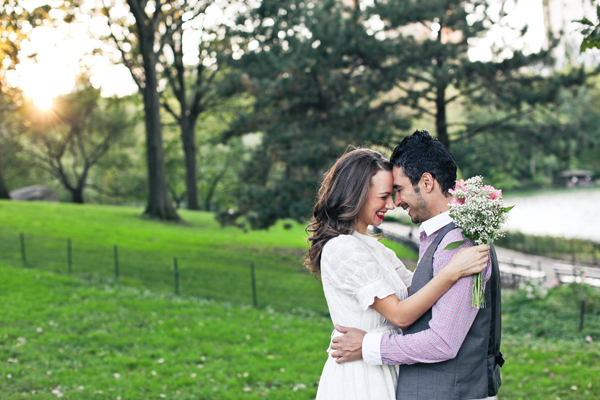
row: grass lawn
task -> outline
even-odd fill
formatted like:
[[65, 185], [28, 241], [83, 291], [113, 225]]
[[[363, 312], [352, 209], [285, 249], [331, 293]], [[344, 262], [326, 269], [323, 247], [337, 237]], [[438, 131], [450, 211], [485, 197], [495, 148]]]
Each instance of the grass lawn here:
[[[0, 262], [0, 298], [3, 308], [0, 318], [0, 398], [5, 399], [55, 399], [60, 393], [67, 399], [261, 399], [313, 399], [326, 355], [325, 351], [332, 327], [329, 319], [318, 314], [283, 313], [271, 310], [236, 306], [226, 303], [174, 296], [130, 287], [92, 284], [73, 277], [38, 270], [9, 267]], [[530, 338], [524, 335], [504, 335], [502, 349], [508, 362], [502, 368], [503, 382], [499, 399], [600, 399], [600, 347], [598, 343]]]
[[[0, 260], [0, 351], [0, 398], [79, 399], [313, 399], [332, 330], [318, 281], [302, 271], [301, 258], [306, 248], [303, 226], [295, 223], [287, 230], [282, 221], [268, 231], [245, 233], [235, 228], [220, 229], [210, 213], [181, 212], [187, 224], [164, 224], [140, 218], [141, 209], [85, 205], [0, 202]], [[502, 350], [506, 359], [499, 399], [600, 399], [600, 349], [598, 332], [588, 332], [593, 338], [591, 344], [576, 335], [567, 340], [564, 331], [548, 327], [564, 318], [545, 307], [547, 318], [542, 321], [533, 314], [534, 304], [523, 303], [524, 313], [514, 301], [505, 320]], [[173, 296], [172, 260], [175, 255], [179, 259], [182, 297]], [[249, 263], [255, 263], [259, 308], [252, 308]], [[118, 244], [121, 285], [115, 285], [113, 245]], [[18, 233], [25, 233], [26, 263], [21, 263]], [[67, 274], [67, 238], [72, 242], [72, 274]], [[400, 246], [386, 242], [402, 257], [416, 257]], [[558, 296], [551, 305], [561, 309]], [[596, 324], [591, 320], [586, 329], [595, 329]]]
[[[0, 258], [13, 263], [21, 263], [20, 233], [24, 234], [26, 266], [64, 273], [68, 271], [68, 239], [71, 239], [71, 270], [77, 276], [93, 280], [116, 279], [114, 255], [114, 246], [117, 246], [119, 282], [132, 286], [174, 292], [174, 258], [177, 257], [180, 291], [184, 294], [251, 305], [253, 301], [250, 265], [254, 264], [258, 304], [280, 310], [307, 309], [326, 313], [327, 309], [320, 283], [309, 274], [301, 262], [307, 248], [304, 226], [292, 221], [281, 221], [269, 230], [245, 232], [235, 227], [221, 228], [215, 221], [212, 213], [179, 211], [186, 222], [182, 224], [164, 223], [141, 218], [142, 210], [137, 208], [71, 204], [0, 201]], [[416, 259], [416, 254], [395, 243], [385, 241], [401, 258]]]
[[569, 340], [536, 339], [525, 336], [503, 335], [502, 351], [505, 355], [506, 363], [502, 369], [502, 386], [499, 393], [499, 399], [563, 400], [600, 399], [600, 342], [588, 343], [583, 341]]
[[328, 319], [317, 314], [300, 316], [290, 313], [279, 313], [266, 309], [258, 310], [247, 307], [234, 307], [225, 303], [193, 299], [184, 299], [134, 288], [91, 285], [75, 278], [39, 270], [16, 268], [0, 264], [0, 299], [3, 311], [0, 315], [0, 399], [55, 399], [59, 393], [67, 399], [226, 399], [309, 399], [314, 397], [332, 327]]

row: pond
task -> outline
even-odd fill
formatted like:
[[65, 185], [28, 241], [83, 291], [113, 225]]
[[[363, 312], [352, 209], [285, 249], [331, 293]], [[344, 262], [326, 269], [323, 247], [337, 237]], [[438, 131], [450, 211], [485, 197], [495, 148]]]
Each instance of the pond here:
[[547, 235], [570, 238], [590, 239], [600, 242], [600, 188], [582, 188], [566, 190], [544, 191], [522, 195], [514, 195], [508, 194], [505, 198], [505, 205], [516, 205], [510, 214], [509, 229], [535, 235]]

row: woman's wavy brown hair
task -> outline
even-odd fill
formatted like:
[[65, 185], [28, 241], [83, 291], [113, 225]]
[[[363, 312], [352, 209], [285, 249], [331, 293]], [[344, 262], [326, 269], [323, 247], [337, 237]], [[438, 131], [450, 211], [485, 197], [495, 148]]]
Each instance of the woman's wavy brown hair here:
[[360, 212], [364, 205], [371, 185], [371, 179], [379, 170], [392, 171], [392, 164], [378, 152], [368, 149], [360, 148], [348, 152], [342, 156], [326, 174], [318, 194], [318, 200], [313, 211], [313, 216], [305, 231], [312, 235], [307, 239], [310, 244], [310, 248], [304, 260], [306, 267], [313, 273], [318, 274], [320, 270], [321, 255], [324, 247], [329, 240], [343, 234], [351, 234], [356, 228]]

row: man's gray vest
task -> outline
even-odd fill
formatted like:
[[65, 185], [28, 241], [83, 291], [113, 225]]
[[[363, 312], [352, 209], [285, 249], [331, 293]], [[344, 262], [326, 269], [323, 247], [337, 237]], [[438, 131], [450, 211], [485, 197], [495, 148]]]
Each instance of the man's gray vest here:
[[[480, 399], [496, 395], [500, 384], [500, 368], [504, 361], [500, 352], [501, 320], [500, 279], [496, 253], [493, 245], [489, 247], [492, 264], [492, 274], [486, 285], [485, 298], [487, 307], [480, 309], [456, 357], [443, 362], [427, 364], [400, 365], [400, 370], [397, 391], [397, 400], [450, 400]], [[444, 227], [423, 255], [414, 274], [411, 287], [411, 296], [427, 284], [433, 277], [433, 256], [439, 244], [446, 234], [457, 227], [453, 222]], [[411, 334], [428, 329], [432, 314], [431, 309], [406, 330], [403, 334]]]

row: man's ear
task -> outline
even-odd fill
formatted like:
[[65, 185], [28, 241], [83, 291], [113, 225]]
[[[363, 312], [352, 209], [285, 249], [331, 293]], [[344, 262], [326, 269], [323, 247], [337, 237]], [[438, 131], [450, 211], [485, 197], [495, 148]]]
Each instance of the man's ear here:
[[419, 185], [424, 193], [430, 193], [434, 190], [435, 186], [437, 183], [433, 177], [430, 173], [426, 172], [422, 176], [420, 180]]

